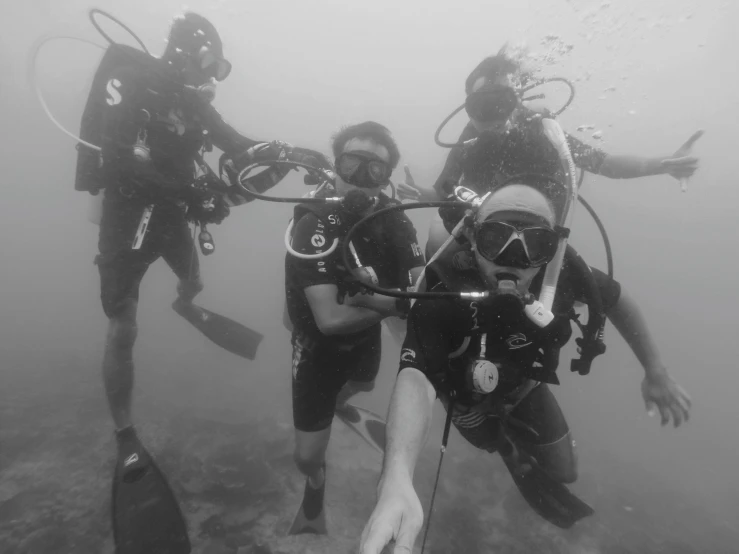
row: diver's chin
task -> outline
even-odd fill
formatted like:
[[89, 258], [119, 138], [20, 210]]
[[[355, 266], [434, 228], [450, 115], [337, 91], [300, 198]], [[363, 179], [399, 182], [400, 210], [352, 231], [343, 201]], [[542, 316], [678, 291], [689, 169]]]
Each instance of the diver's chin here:
[[479, 133], [483, 133], [498, 134], [506, 131], [508, 126], [508, 120], [487, 122], [484, 122], [473, 119], [470, 119], [471, 123], [478, 132]]

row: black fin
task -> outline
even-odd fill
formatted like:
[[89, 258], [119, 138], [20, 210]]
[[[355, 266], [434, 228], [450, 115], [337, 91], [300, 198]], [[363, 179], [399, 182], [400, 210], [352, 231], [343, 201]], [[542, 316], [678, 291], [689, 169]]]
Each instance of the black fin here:
[[518, 489], [531, 508], [542, 517], [551, 523], [563, 529], [568, 529], [581, 519], [594, 514], [593, 508], [573, 494], [564, 484], [553, 479], [535, 464], [530, 464], [526, 471], [520, 471], [510, 459], [503, 457]]
[[373, 448], [384, 455], [385, 443], [386, 423], [382, 417], [366, 409], [357, 407], [347, 403], [341, 406], [337, 406], [335, 414], [339, 419]]
[[289, 531], [287, 535], [310, 534], [327, 534], [327, 527], [324, 506], [325, 480], [325, 466], [324, 469], [324, 483], [317, 489], [310, 486], [308, 479], [306, 481], [303, 500]]
[[261, 334], [235, 321], [194, 304], [177, 299], [171, 307], [181, 316], [195, 327], [214, 343], [224, 349], [238, 356], [251, 360], [255, 359], [258, 347], [263, 338]]
[[116, 554], [189, 554], [191, 549], [185, 520], [175, 497], [165, 477], [138, 439], [131, 427], [118, 434], [118, 455], [113, 482], [112, 499], [112, 520]]

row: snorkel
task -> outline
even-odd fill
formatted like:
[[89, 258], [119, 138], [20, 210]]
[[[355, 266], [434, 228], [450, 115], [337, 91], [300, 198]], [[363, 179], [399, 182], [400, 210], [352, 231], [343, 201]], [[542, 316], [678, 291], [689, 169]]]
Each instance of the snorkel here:
[[524, 308], [528, 318], [541, 327], [547, 326], [554, 318], [552, 308], [563, 263], [578, 194], [574, 162], [568, 147], [564, 133], [558, 123], [554, 119], [546, 118], [541, 121], [545, 135], [556, 149], [562, 163], [566, 170], [567, 185], [565, 206], [561, 218], [561, 225], [557, 228], [560, 237], [557, 251], [552, 261], [547, 264], [541, 291], [539, 299]]

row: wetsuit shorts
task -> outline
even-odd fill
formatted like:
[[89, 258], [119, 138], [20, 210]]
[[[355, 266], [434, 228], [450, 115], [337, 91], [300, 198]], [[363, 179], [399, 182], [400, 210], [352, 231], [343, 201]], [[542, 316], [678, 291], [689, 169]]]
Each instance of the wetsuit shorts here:
[[140, 283], [149, 265], [162, 256], [180, 280], [196, 280], [199, 275], [199, 263], [193, 240], [182, 210], [175, 205], [155, 205], [143, 243], [139, 250], [132, 250], [132, 245], [145, 208], [140, 202], [105, 194], [99, 237], [99, 253], [95, 260], [100, 273], [102, 306], [107, 318], [117, 317], [129, 303], [138, 301]]
[[292, 371], [293, 420], [295, 428], [300, 431], [313, 432], [325, 429], [331, 425], [339, 392], [348, 381], [363, 384], [370, 390], [378, 373], [381, 359], [381, 326], [377, 325], [364, 334], [362, 339], [352, 344], [342, 343], [329, 337], [312, 339], [296, 330], [292, 337], [293, 354]]
[[[506, 424], [505, 433], [515, 443], [522, 446], [530, 446], [539, 451], [542, 447], [559, 444], [569, 433], [569, 427], [555, 397], [546, 384], [541, 383], [524, 397], [521, 401], [509, 414], [510, 418]], [[467, 441], [478, 448], [491, 452], [497, 451], [501, 444], [501, 419], [478, 412], [468, 412], [464, 414], [455, 413], [452, 420], [456, 428]]]

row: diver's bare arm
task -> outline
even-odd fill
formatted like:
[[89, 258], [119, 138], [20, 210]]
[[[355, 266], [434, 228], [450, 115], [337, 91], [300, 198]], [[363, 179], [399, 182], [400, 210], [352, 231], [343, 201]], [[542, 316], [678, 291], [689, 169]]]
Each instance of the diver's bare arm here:
[[619, 299], [607, 313], [608, 317], [634, 353], [648, 376], [667, 373], [662, 361], [658, 349], [653, 339], [641, 310], [638, 305], [622, 288]]
[[[397, 305], [396, 298], [387, 296], [380, 294], [373, 294], [361, 293], [348, 298], [348, 304], [354, 306], [362, 307], [374, 310], [387, 316], [399, 316], [404, 314], [397, 311]], [[423, 269], [423, 266], [419, 267], [413, 268], [409, 271], [409, 278], [414, 284]], [[389, 290], [400, 291], [397, 287]]]
[[665, 173], [665, 169], [662, 163], [665, 158], [661, 157], [643, 157], [631, 155], [616, 155], [608, 154], [601, 165], [598, 173], [606, 177], [613, 179], [628, 179], [658, 175]]
[[433, 406], [436, 396], [434, 388], [425, 375], [417, 369], [406, 367], [399, 372], [391, 398], [387, 422], [386, 449], [378, 490], [381, 495], [384, 489], [390, 493], [400, 480], [411, 484], [418, 457], [427, 439], [430, 426]]
[[355, 333], [369, 328], [378, 323], [386, 316], [373, 310], [361, 307], [341, 304], [337, 301], [338, 287], [332, 284], [321, 284], [305, 287], [305, 294], [319, 330], [325, 335], [341, 335]]

